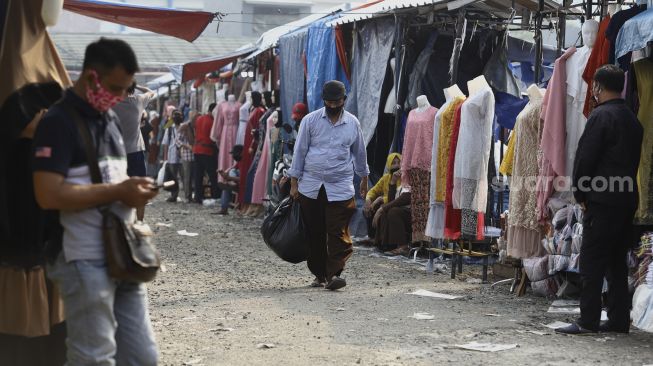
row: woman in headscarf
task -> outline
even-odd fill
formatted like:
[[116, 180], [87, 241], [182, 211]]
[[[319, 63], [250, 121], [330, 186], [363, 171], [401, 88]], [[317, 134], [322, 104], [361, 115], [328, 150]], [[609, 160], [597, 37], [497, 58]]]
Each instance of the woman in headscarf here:
[[62, 90], [58, 83], [28, 84], [10, 95], [0, 109], [0, 169], [3, 173], [0, 178], [0, 354], [4, 365], [62, 365], [65, 361], [65, 327], [63, 321], [63, 309], [56, 287], [46, 279], [44, 268], [48, 251], [56, 251], [61, 239], [61, 231], [56, 213], [41, 210], [37, 204], [34, 195], [31, 164], [32, 156], [32, 139], [37, 126], [46, 109], [62, 96]]

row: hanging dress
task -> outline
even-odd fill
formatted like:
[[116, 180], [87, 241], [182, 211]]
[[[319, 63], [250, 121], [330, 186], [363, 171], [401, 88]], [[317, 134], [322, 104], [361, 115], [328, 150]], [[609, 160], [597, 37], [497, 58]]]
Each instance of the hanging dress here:
[[[233, 158], [230, 153], [233, 147], [236, 143], [237, 132], [239, 127], [239, 115], [240, 103], [236, 102], [226, 102], [221, 104], [220, 109], [218, 113], [212, 129], [211, 139], [218, 143], [219, 148], [218, 161], [218, 169], [226, 172], [230, 170], [233, 165]], [[219, 181], [225, 183], [226, 181], [219, 175]]]
[[236, 145], [243, 145], [245, 140], [245, 135], [247, 130], [247, 126], [250, 114], [251, 102], [246, 102], [240, 107], [239, 114], [239, 123], [236, 140]]
[[461, 108], [464, 103], [461, 103], [456, 106], [453, 119], [449, 145], [449, 155], [447, 159], [445, 201], [445, 225], [444, 236], [448, 239], [456, 239], [460, 238], [461, 232], [461, 209], [455, 209], [453, 205], [454, 171], [457, 147], [459, 136], [461, 117]]
[[247, 173], [247, 178], [245, 196], [246, 201], [252, 203], [252, 198], [254, 190], [254, 185], [259, 164], [262, 154], [262, 152], [267, 131], [267, 121], [274, 110], [274, 108], [269, 108], [259, 120], [257, 133], [258, 135], [258, 139], [253, 147], [255, 151], [252, 162]]
[[492, 133], [494, 118], [494, 96], [491, 87], [485, 87], [477, 93], [469, 97], [462, 106], [458, 142], [456, 148], [456, 158], [454, 168], [454, 182], [452, 198], [454, 208], [461, 209], [462, 218], [461, 229], [463, 235], [471, 238], [475, 237], [479, 239], [483, 238], [483, 226], [479, 221], [479, 214], [484, 214], [487, 208], [488, 184], [488, 165], [492, 144]]
[[266, 124], [266, 133], [261, 135], [261, 137], [263, 144], [255, 175], [252, 196], [252, 204], [263, 204], [263, 200], [266, 198], [267, 192], [269, 167], [270, 165], [271, 151], [270, 149], [272, 133], [275, 128], [272, 116], [268, 116]]
[[639, 168], [638, 173], [639, 201], [639, 205], [636, 217], [639, 223], [651, 225], [653, 222], [653, 112], [653, 62], [648, 59], [643, 59], [633, 63], [639, 96], [639, 105], [638, 118], [644, 130], [642, 148]]
[[436, 185], [438, 170], [438, 154], [440, 142], [440, 128], [442, 124], [443, 117], [448, 108], [455, 99], [451, 99], [443, 104], [436, 114], [434, 124], [433, 139], [431, 157], [431, 174], [429, 194], [429, 212], [425, 231], [425, 235], [432, 238], [437, 239], [443, 238], [444, 232], [444, 202], [436, 200]]
[[254, 153], [250, 154], [249, 149], [253, 140], [252, 130], [259, 128], [259, 120], [265, 112], [264, 107], [257, 107], [251, 111], [249, 119], [247, 124], [243, 148], [243, 152], [241, 160], [239, 163], [239, 171], [241, 172], [239, 186], [239, 203], [244, 204], [250, 203], [251, 199], [246, 200], [247, 182], [248, 173], [254, 157]]
[[518, 116], [515, 132], [512, 138], [515, 139], [514, 155], [509, 206], [507, 245], [508, 255], [514, 258], [523, 258], [538, 257], [546, 254], [541, 244], [542, 234], [538, 220], [537, 205], [536, 178], [538, 174], [538, 146], [542, 98], [531, 98], [530, 102]]
[[401, 169], [402, 173], [402, 182], [408, 182], [411, 192], [412, 241], [415, 242], [427, 240], [424, 235], [429, 212], [430, 164], [433, 136], [433, 122], [438, 108], [430, 106], [423, 111], [413, 110], [409, 113], [407, 122], [403, 148]]

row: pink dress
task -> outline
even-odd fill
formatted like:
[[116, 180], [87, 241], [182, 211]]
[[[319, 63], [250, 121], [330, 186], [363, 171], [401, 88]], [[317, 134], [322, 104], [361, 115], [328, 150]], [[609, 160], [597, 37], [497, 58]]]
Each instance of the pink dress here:
[[252, 204], [262, 204], [265, 198], [270, 160], [270, 135], [275, 126], [271, 115], [267, 120], [265, 134], [264, 143], [255, 175], [252, 196]]
[[538, 219], [542, 222], [546, 221], [548, 217], [547, 203], [554, 191], [554, 178], [564, 176], [566, 171], [565, 149], [560, 147], [566, 145], [566, 130], [565, 117], [567, 92], [566, 91], [566, 60], [576, 52], [576, 48], [570, 47], [555, 63], [554, 72], [550, 80], [542, 102], [541, 113], [540, 117], [543, 124], [540, 143], [541, 151], [538, 158], [539, 162], [539, 173], [537, 185], [538, 196], [537, 201]]
[[[228, 171], [233, 165], [233, 159], [230, 153], [236, 142], [237, 134], [239, 126], [239, 117], [240, 103], [236, 102], [225, 102], [220, 104], [219, 108], [211, 133], [211, 139], [217, 142], [219, 147], [218, 162], [218, 170]], [[223, 178], [219, 176], [220, 181], [224, 182]]]

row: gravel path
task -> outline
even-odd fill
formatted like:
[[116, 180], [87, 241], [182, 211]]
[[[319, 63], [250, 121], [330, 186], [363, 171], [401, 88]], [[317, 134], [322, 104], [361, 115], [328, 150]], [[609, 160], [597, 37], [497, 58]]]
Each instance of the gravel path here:
[[[308, 288], [312, 278], [304, 264], [293, 265], [280, 261], [264, 244], [259, 233], [260, 220], [212, 215], [217, 209], [182, 203], [173, 204], [162, 202], [166, 197], [160, 197], [146, 210], [146, 219], [157, 233], [157, 244], [163, 256], [165, 269], [149, 287], [151, 316], [160, 349], [161, 365], [434, 365], [449, 363], [472, 365], [559, 365], [578, 364], [641, 365], [653, 363], [652, 335], [634, 330], [629, 336], [610, 334], [595, 336], [560, 336], [542, 325], [557, 321], [572, 321], [572, 316], [546, 314], [551, 301], [529, 295], [519, 298], [509, 294], [507, 285], [491, 290], [488, 285], [470, 283], [462, 279], [477, 277], [479, 268], [474, 268], [459, 279], [451, 280], [447, 274], [428, 274], [420, 264], [374, 256], [369, 249], [357, 248], [344, 274], [349, 286], [337, 292]], [[481, 343], [516, 344], [517, 348], [491, 353], [463, 350], [454, 346], [476, 341]], [[463, 296], [459, 299], [448, 300], [406, 295], [418, 289]], [[433, 316], [433, 321], [410, 318], [416, 313], [426, 313]], [[178, 236], [177, 230], [199, 233], [196, 237]], [[172, 226], [155, 226], [157, 222]]]

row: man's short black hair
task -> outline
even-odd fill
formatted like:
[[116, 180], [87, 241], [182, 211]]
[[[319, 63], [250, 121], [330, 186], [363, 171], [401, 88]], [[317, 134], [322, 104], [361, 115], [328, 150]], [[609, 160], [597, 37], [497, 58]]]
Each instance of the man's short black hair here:
[[211, 113], [212, 113], [215, 107], [216, 107], [216, 103], [211, 103], [208, 108], [208, 112]]
[[119, 66], [123, 68], [128, 74], [132, 75], [139, 71], [136, 55], [130, 46], [124, 41], [117, 39], [109, 39], [103, 37], [87, 46], [82, 70], [99, 68], [103, 71], [107, 71]]
[[620, 68], [615, 65], [608, 64], [600, 67], [596, 71], [593, 79], [596, 84], [597, 83], [603, 88], [612, 92], [621, 93], [623, 89], [625, 80], [625, 74]]
[[136, 82], [134, 82], [127, 90], [127, 94], [130, 95], [130, 96], [134, 94], [136, 89]]

